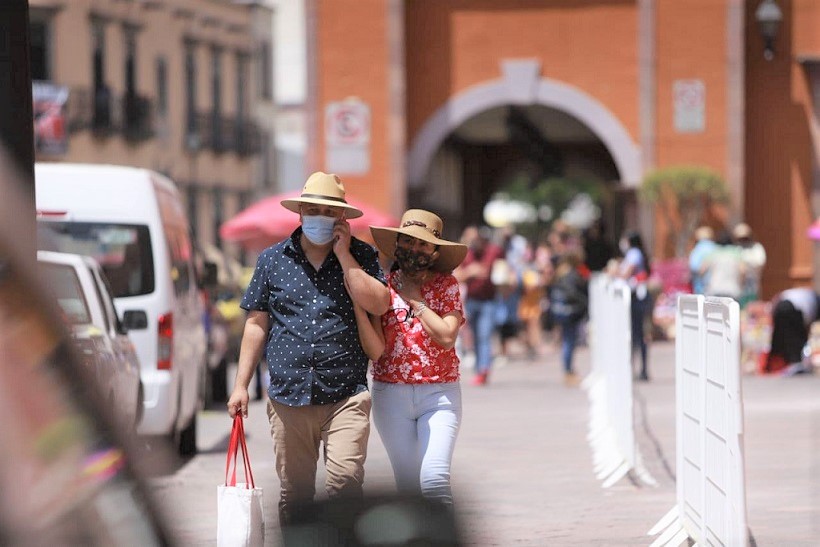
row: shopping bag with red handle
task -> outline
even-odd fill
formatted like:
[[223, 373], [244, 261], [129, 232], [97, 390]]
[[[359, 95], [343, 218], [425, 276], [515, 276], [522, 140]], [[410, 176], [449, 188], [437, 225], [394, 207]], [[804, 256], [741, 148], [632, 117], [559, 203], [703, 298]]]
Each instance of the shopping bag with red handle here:
[[[243, 419], [238, 412], [233, 423], [227, 455], [225, 484], [218, 486], [217, 493], [218, 512], [217, 533], [217, 547], [261, 547], [264, 543], [264, 514], [262, 489], [255, 486], [245, 439]], [[246, 483], [236, 483], [237, 455], [241, 447]]]

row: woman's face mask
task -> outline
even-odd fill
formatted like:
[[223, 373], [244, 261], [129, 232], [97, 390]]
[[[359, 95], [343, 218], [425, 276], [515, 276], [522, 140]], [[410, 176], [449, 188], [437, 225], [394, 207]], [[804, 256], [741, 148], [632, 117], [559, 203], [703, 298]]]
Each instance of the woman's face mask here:
[[333, 217], [314, 215], [316, 216], [308, 216], [302, 215], [302, 230], [304, 234], [310, 242], [316, 245], [324, 245], [330, 242], [333, 238], [333, 230], [337, 219]]
[[395, 259], [401, 270], [411, 274], [429, 269], [435, 260], [432, 255], [428, 254], [408, 248], [397, 246], [395, 253]]

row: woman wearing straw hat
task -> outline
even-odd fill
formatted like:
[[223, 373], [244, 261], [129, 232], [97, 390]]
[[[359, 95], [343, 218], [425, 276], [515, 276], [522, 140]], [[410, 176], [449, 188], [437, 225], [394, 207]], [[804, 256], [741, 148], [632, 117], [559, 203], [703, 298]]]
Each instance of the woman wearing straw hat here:
[[371, 397], [367, 387], [367, 358], [358, 340], [354, 304], [377, 316], [387, 310], [389, 294], [376, 252], [370, 245], [351, 236], [347, 219], [361, 216], [362, 212], [346, 202], [343, 184], [336, 175], [317, 172], [308, 178], [300, 197], [281, 201], [284, 208], [300, 215], [301, 225], [288, 238], [262, 252], [240, 306], [249, 312], [241, 344], [235, 387], [227, 404], [232, 419], [238, 412], [247, 417], [249, 383], [258, 361], [264, 354], [271, 379], [267, 412], [274, 442], [276, 468], [281, 484], [279, 507], [280, 525], [293, 522], [295, 508], [313, 499], [320, 444], [324, 441], [324, 460], [327, 471], [326, 488], [329, 497], [361, 496], [370, 426]]
[[428, 211], [413, 209], [404, 213], [399, 228], [370, 226], [377, 248], [399, 267], [388, 275], [391, 304], [386, 313], [368, 323], [360, 310], [360, 338], [373, 361], [373, 419], [391, 461], [398, 490], [403, 493], [420, 493], [428, 498], [452, 507], [452, 494], [450, 484], [450, 466], [461, 417], [461, 396], [459, 380], [459, 362], [454, 347], [459, 328], [464, 321], [458, 283], [450, 272], [466, 257], [467, 246], [440, 238], [443, 224], [438, 216]]

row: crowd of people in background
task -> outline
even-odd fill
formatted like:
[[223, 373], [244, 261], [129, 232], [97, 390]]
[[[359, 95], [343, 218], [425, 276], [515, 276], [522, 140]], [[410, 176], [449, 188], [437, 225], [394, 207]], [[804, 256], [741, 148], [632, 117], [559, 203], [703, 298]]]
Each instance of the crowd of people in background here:
[[472, 384], [480, 386], [488, 384], [493, 366], [503, 366], [512, 352], [518, 351], [535, 363], [554, 353], [559, 356], [566, 385], [578, 385], [579, 377], [573, 363], [576, 348], [584, 342], [589, 305], [588, 284], [592, 274], [604, 273], [625, 279], [632, 288], [635, 302], [632, 313], [634, 349], [639, 358], [637, 380], [648, 380], [647, 363], [647, 323], [651, 310], [651, 299], [646, 287], [650, 269], [648, 257], [638, 232], [629, 232], [623, 236], [621, 250], [607, 234], [604, 222], [599, 218], [582, 231], [560, 219], [553, 222], [545, 237], [540, 240], [528, 239], [510, 227], [492, 229], [485, 226], [468, 226], [464, 230], [460, 241], [469, 247], [467, 258], [453, 273], [461, 285], [468, 329], [462, 330], [459, 341], [459, 352], [473, 363], [474, 373]]

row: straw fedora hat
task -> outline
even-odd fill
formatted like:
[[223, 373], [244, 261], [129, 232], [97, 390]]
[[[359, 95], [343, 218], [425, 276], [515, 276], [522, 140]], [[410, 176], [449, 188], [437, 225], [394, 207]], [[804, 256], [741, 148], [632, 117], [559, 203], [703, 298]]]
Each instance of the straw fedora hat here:
[[443, 272], [450, 272], [463, 261], [467, 253], [467, 247], [463, 244], [442, 239], [443, 222], [440, 217], [428, 211], [419, 209], [411, 209], [406, 211], [402, 217], [398, 228], [370, 226], [371, 234], [378, 249], [389, 258], [393, 259], [398, 234], [403, 234], [437, 245], [439, 255], [430, 269]]
[[300, 197], [282, 200], [281, 205], [293, 212], [300, 213], [300, 204], [305, 203], [340, 207], [345, 209], [345, 218], [350, 219], [357, 218], [363, 215], [362, 211], [346, 202], [344, 185], [337, 175], [320, 172], [314, 172], [307, 180], [304, 186]]

